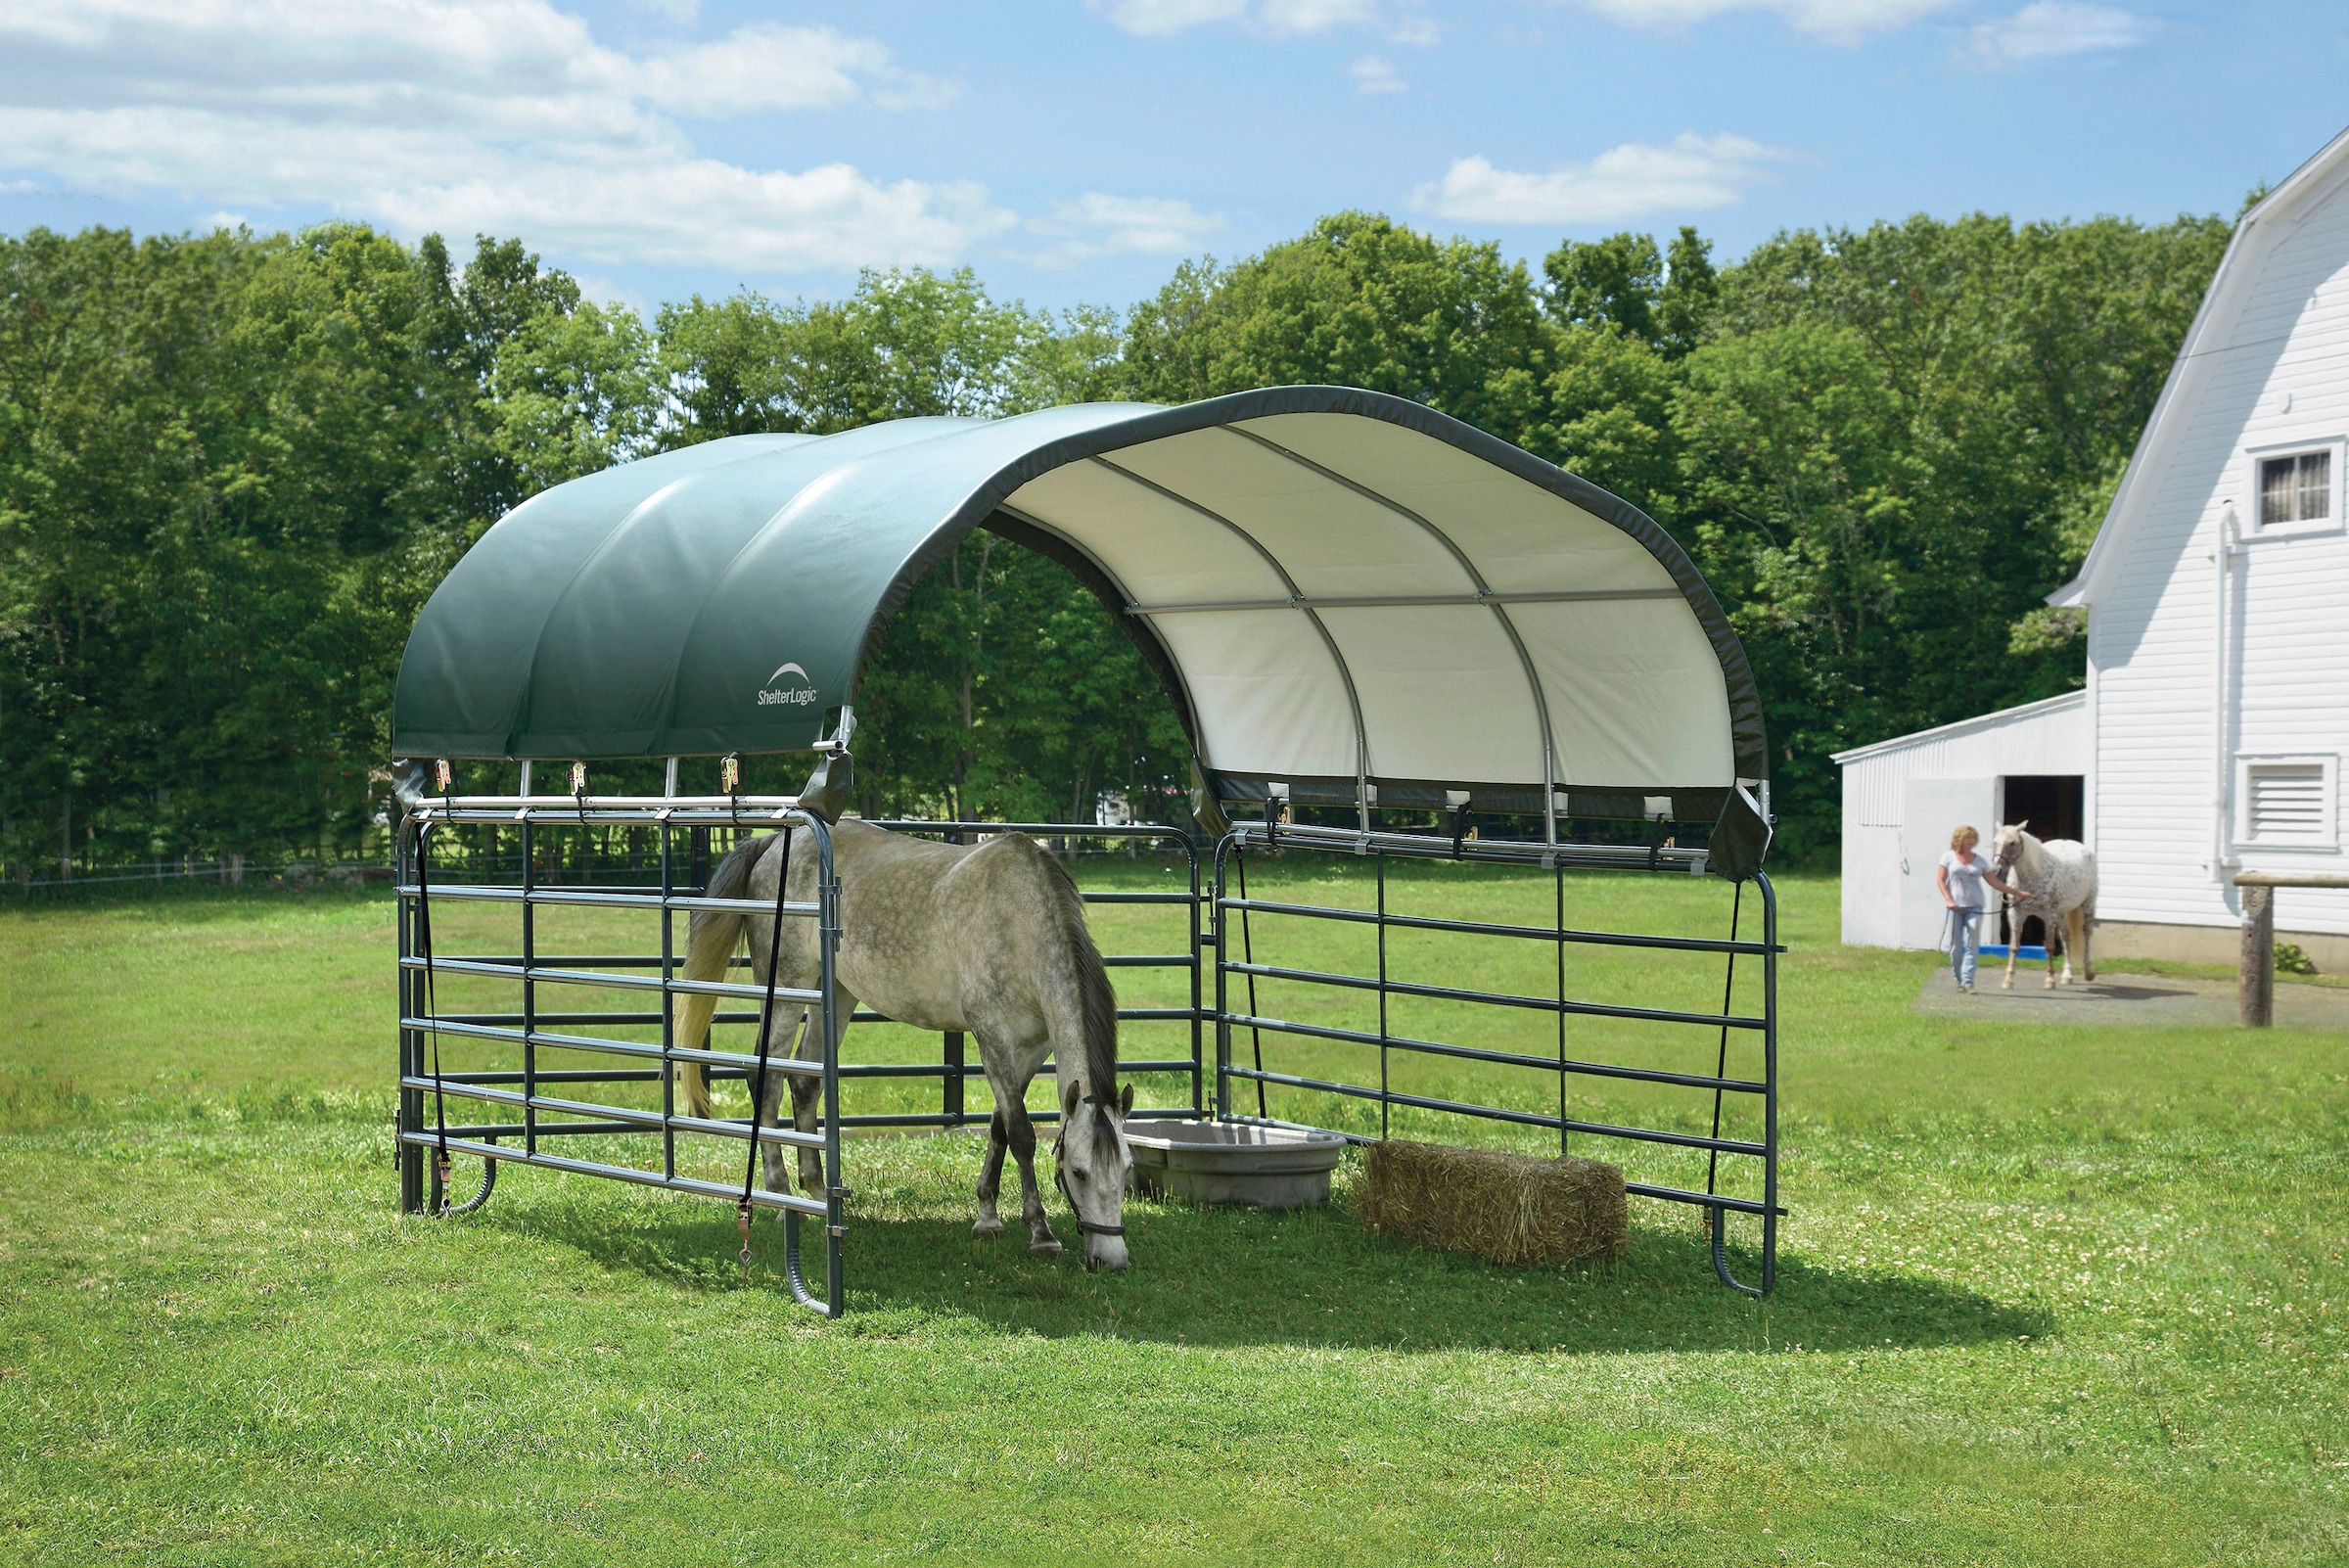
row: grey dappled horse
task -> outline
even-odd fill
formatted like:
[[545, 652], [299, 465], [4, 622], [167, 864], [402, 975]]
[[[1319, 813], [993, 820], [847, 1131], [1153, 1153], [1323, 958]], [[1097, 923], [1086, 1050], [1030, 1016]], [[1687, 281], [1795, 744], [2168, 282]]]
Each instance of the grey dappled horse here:
[[[2056, 953], [2062, 952], [2062, 983], [2072, 983], [2071, 956], [2076, 949], [2082, 961], [2084, 981], [2095, 982], [2091, 936], [2098, 886], [2096, 857], [2083, 844], [2068, 840], [2043, 841], [2025, 832], [2025, 822], [1996, 827], [1993, 861], [2002, 879], [2025, 891], [2029, 912], [2041, 915], [2047, 936], [2048, 968], [2044, 985], [2056, 986]], [[2021, 926], [2018, 916], [2011, 931], [2003, 989], [2012, 988]]]
[[[1047, 1051], [1055, 1058], [1062, 1121], [1055, 1154], [1060, 1183], [1078, 1215], [1087, 1268], [1128, 1267], [1121, 1210], [1131, 1159], [1124, 1129], [1133, 1090], [1118, 1091], [1116, 999], [1072, 880], [1057, 862], [1024, 833], [1001, 833], [973, 848], [913, 839], [850, 818], [833, 829], [834, 862], [841, 890], [837, 1022], [843, 1034], [858, 999], [892, 1019], [922, 1031], [968, 1033], [976, 1041], [995, 1104], [978, 1194], [977, 1234], [992, 1236], [1004, 1229], [995, 1207], [1005, 1152], [1016, 1156], [1034, 1253], [1063, 1251], [1048, 1222], [1034, 1165], [1036, 1136], [1024, 1097]], [[704, 910], [693, 913], [685, 976], [698, 981], [720, 980], [746, 932], [755, 974], [764, 985], [775, 915]], [[785, 857], [778, 833], [738, 847], [712, 873], [710, 897], [774, 902]], [[812, 990], [820, 983], [813, 921], [796, 915], [783, 921], [777, 985]], [[785, 1056], [798, 1036], [801, 1060], [821, 1060], [822, 1044], [808, 1005], [778, 998], [767, 1036], [770, 1052]], [[796, 1128], [815, 1131], [820, 1079], [803, 1073], [771, 1073], [760, 1125], [773, 1125], [783, 1078], [791, 1080]], [[788, 854], [791, 901], [814, 901], [818, 865], [808, 829], [797, 828]], [[702, 1045], [717, 998], [688, 994], [678, 1013], [675, 1039]], [[682, 1063], [679, 1070], [692, 1115], [710, 1117], [714, 1109], [700, 1063]], [[764, 1153], [768, 1190], [789, 1190], [784, 1149], [770, 1142]], [[805, 1191], [819, 1196], [824, 1182], [817, 1151], [802, 1148], [800, 1176]]]

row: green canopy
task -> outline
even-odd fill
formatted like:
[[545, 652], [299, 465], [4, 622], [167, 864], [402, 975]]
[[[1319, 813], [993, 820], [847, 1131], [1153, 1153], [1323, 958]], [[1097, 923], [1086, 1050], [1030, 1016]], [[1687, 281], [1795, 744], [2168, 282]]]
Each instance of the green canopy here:
[[1576, 814], [1654, 814], [1657, 797], [1692, 794], [1707, 802], [1768, 773], [1760, 705], [1744, 653], [1706, 584], [1677, 543], [1637, 508], [1519, 449], [1408, 400], [1351, 388], [1272, 388], [1180, 406], [1083, 403], [999, 420], [911, 418], [828, 437], [746, 435], [649, 457], [549, 489], [501, 519], [450, 573], [418, 618], [397, 676], [392, 745], [396, 756], [564, 759], [805, 750], [823, 739], [831, 711], [852, 706], [863, 665], [915, 582], [970, 530], [984, 526], [1061, 560], [1109, 604], [1164, 681], [1203, 764], [1227, 800], [1283, 790], [1298, 797], [1412, 804], [1465, 787], [1497, 808], [1542, 808], [1544, 787], [1584, 794]]

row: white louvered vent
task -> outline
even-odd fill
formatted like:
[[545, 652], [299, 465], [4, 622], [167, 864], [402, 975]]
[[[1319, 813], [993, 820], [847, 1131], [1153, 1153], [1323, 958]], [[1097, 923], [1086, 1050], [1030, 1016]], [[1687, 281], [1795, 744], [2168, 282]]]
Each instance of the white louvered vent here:
[[2252, 844], [2325, 845], [2332, 839], [2331, 769], [2321, 760], [2304, 761], [2248, 762], [2244, 767], [2242, 815], [2245, 841]]

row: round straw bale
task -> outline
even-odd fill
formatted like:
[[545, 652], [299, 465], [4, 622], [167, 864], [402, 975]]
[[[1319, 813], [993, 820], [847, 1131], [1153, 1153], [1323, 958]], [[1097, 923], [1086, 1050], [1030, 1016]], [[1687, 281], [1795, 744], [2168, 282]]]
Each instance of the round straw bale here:
[[1374, 1230], [1441, 1249], [1469, 1252], [1508, 1266], [1556, 1265], [1590, 1256], [1621, 1257], [1627, 1246], [1627, 1195], [1621, 1171], [1606, 1163], [1574, 1157], [1537, 1158], [1485, 1150], [1388, 1139], [1366, 1146], [1363, 1179], [1357, 1189], [1365, 1222]]

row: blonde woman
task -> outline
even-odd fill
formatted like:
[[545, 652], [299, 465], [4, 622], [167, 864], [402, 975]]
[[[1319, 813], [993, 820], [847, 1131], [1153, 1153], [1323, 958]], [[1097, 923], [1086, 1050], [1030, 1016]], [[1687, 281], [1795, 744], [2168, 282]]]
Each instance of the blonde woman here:
[[1936, 883], [1949, 912], [1949, 947], [1953, 974], [1960, 992], [1974, 992], [1979, 950], [1979, 925], [1986, 908], [1985, 886], [2008, 897], [2025, 898], [2023, 892], [1999, 880], [1989, 860], [1976, 852], [1980, 837], [1972, 825], [1960, 825], [1953, 832], [1950, 850], [1940, 856]]

